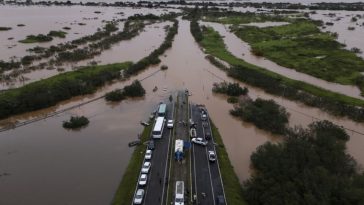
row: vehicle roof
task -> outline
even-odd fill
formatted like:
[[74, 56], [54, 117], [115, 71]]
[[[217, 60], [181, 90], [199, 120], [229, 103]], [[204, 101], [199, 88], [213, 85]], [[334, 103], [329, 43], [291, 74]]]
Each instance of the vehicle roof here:
[[150, 149], [146, 150], [146, 153], [152, 153], [152, 150], [148, 150]]
[[209, 152], [208, 150], [209, 154], [215, 154], [215, 152], [210, 150]]
[[140, 194], [144, 193], [144, 189], [138, 189], [137, 191], [137, 195], [142, 195]]
[[145, 162], [144, 165], [150, 165], [150, 162]]
[[147, 178], [147, 174], [141, 174], [140, 178]]

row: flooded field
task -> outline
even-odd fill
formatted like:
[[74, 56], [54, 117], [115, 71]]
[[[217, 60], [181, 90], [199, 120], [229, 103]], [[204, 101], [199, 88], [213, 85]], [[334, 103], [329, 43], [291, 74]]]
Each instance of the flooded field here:
[[348, 85], [342, 85], [337, 83], [333, 83], [311, 76], [307, 74], [298, 72], [293, 69], [287, 68], [279, 65], [263, 57], [259, 57], [251, 53], [251, 49], [249, 44], [245, 42], [240, 39], [234, 34], [229, 31], [228, 26], [223, 25], [223, 24], [207, 22], [202, 22], [202, 24], [213, 27], [214, 29], [220, 33], [220, 35], [225, 37], [224, 41], [229, 51], [234, 55], [239, 58], [243, 59], [247, 62], [252, 64], [257, 65], [274, 72], [288, 77], [292, 79], [303, 81], [320, 87], [331, 91], [336, 92], [353, 97], [358, 98], [364, 99], [360, 94], [361, 94], [360, 90], [357, 87]]
[[[233, 105], [226, 103], [226, 97], [213, 94], [211, 90], [214, 82], [226, 81], [233, 82], [224, 72], [211, 65], [205, 58], [205, 54], [201, 51], [190, 33], [188, 21], [180, 20], [180, 27], [173, 44], [172, 48], [161, 57], [162, 63], [170, 67], [165, 71], [160, 71], [159, 66], [155, 66], [124, 82], [117, 82], [99, 89], [97, 93], [87, 96], [74, 98], [51, 108], [13, 117], [0, 123], [26, 120], [75, 105], [100, 96], [116, 88], [120, 88], [136, 79], [143, 79], [142, 84], [146, 91], [146, 96], [142, 98], [127, 100], [117, 104], [111, 104], [102, 99], [74, 109], [51, 118], [11, 130], [0, 133], [0, 174], [4, 174], [0, 178], [0, 204], [14, 205], [23, 204], [52, 204], [56, 205], [73, 204], [87, 205], [109, 204], [128, 163], [132, 150], [127, 145], [130, 141], [135, 139], [143, 129], [138, 121], [146, 119], [159, 102], [166, 99], [177, 90], [189, 89], [192, 94], [190, 101], [194, 103], [205, 104], [213, 121], [219, 129], [235, 170], [241, 182], [250, 176], [250, 155], [260, 145], [268, 141], [279, 141], [279, 137], [258, 129], [254, 125], [240, 121], [230, 116], [229, 111]], [[286, 108], [290, 115], [290, 126], [298, 125], [305, 126], [318, 119], [327, 119], [345, 127], [359, 132], [364, 133], [364, 124], [357, 123], [343, 118], [336, 118], [317, 109], [308, 107], [301, 104], [270, 95], [259, 89], [245, 85], [240, 84], [249, 88], [249, 95], [254, 99], [258, 97], [266, 99], [273, 99], [278, 103]], [[159, 40], [149, 40], [154, 43], [145, 42], [140, 39], [119, 45], [122, 49], [100, 56], [98, 60], [107, 62], [109, 57], [112, 61], [118, 58], [116, 53], [126, 51], [120, 58], [127, 60], [137, 60], [139, 56], [146, 55], [148, 51], [138, 54], [144, 50], [160, 44]], [[350, 131], [351, 140], [347, 144], [349, 152], [360, 164], [364, 164], [364, 157], [362, 150], [364, 143], [364, 135]], [[69, 131], [62, 128], [62, 121], [67, 120], [72, 114], [82, 114], [90, 119], [90, 125], [78, 131]], [[145, 39], [158, 36], [161, 26], [149, 34], [151, 27], [145, 30]], [[225, 42], [234, 41], [226, 33]], [[155, 86], [159, 87], [156, 92], [151, 91]], [[244, 59], [243, 57], [240, 52], [239, 57]], [[115, 58], [110, 56], [115, 54]]]

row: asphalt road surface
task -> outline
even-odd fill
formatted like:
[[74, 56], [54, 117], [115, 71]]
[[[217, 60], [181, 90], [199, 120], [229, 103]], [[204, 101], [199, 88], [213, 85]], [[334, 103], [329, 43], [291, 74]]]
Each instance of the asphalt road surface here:
[[205, 133], [209, 132], [212, 138], [209, 140], [207, 146], [204, 146], [196, 144], [192, 145], [192, 156], [194, 193], [196, 194], [196, 204], [207, 205], [216, 205], [216, 197], [220, 195], [224, 197], [224, 193], [219, 167], [218, 161], [210, 162], [208, 158], [208, 151], [214, 151], [217, 155], [214, 144], [213, 138], [209, 121], [209, 119], [205, 120], [205, 121], [201, 119], [201, 112], [200, 107], [195, 105], [191, 105], [191, 115], [193, 120], [196, 124], [197, 137], [200, 137], [206, 140], [205, 137]]

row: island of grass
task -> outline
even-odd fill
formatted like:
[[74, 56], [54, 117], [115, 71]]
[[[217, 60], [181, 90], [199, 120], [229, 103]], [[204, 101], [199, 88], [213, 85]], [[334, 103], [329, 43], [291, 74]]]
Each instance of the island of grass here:
[[71, 116], [70, 120], [68, 121], [64, 121], [63, 123], [63, 127], [69, 129], [75, 129], [83, 127], [89, 124], [89, 122], [88, 118], [87, 118], [83, 116]]
[[85, 67], [75, 71], [63, 73], [46, 79], [34, 82], [18, 88], [8, 90], [0, 93], [0, 119], [5, 118], [11, 115], [32, 111], [52, 106], [61, 101], [69, 99], [75, 96], [93, 93], [98, 87], [102, 86], [107, 82], [111, 81], [120, 77], [120, 71], [131, 66], [131, 63], [127, 62], [125, 63], [120, 63], [104, 65], [91, 66]]
[[320, 31], [316, 22], [308, 20], [298, 19], [287, 25], [261, 28], [250, 26], [234, 27], [233, 31], [237, 36], [251, 45], [253, 53], [258, 56], [263, 56], [283, 66], [332, 82], [343, 84], [357, 85], [363, 93], [364, 91], [364, 76], [361, 74], [364, 70], [364, 60], [351, 51], [345, 49], [343, 44], [338, 43], [335, 39], [335, 36], [329, 33], [324, 33]]
[[302, 102], [306, 105], [319, 108], [327, 112], [337, 116], [346, 116], [355, 121], [364, 122], [364, 101], [359, 99], [347, 96], [329, 91], [301, 81], [294, 80], [248, 63], [243, 60], [236, 57], [227, 51], [222, 37], [215, 31], [211, 28], [203, 27], [202, 31], [196, 21], [191, 21], [191, 33], [203, 48], [206, 53], [226, 62], [232, 67], [227, 71], [229, 75], [241, 81], [263, 89], [267, 92], [274, 95], [283, 96], [291, 100]]
[[51, 36], [40, 34], [36, 35], [28, 35], [25, 39], [18, 41], [21, 43], [27, 43], [25, 44], [34, 43], [39, 43], [52, 41], [54, 39]]
[[61, 31], [57, 31], [51, 30], [53, 31], [50, 31], [47, 35], [52, 37], [65, 38], [67, 33], [68, 32]]
[[7, 31], [13, 29], [10, 27], [0, 27], [0, 31]]

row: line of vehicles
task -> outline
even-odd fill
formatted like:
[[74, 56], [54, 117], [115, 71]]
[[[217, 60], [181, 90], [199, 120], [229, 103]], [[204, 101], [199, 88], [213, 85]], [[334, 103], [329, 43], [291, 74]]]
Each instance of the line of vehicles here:
[[[151, 138], [147, 145], [147, 149], [144, 158], [143, 164], [140, 173], [136, 191], [134, 196], [133, 203], [136, 204], [142, 204], [145, 192], [144, 188], [148, 185], [148, 175], [152, 166], [151, 162], [153, 150], [155, 149], [154, 140], [162, 138], [163, 133], [165, 126], [169, 129], [173, 129], [174, 125], [174, 120], [172, 119], [166, 120], [167, 104], [161, 103], [158, 108], [156, 112], [154, 112], [155, 123], [151, 134]], [[204, 132], [204, 136], [202, 137], [197, 136], [197, 125], [191, 118], [188, 123], [189, 125], [189, 131], [191, 142], [202, 146], [206, 146], [211, 138], [211, 134], [209, 130]], [[190, 146], [190, 142], [185, 142], [180, 139], [175, 139], [175, 160], [179, 161], [183, 160], [185, 148]], [[174, 205], [184, 205], [184, 181], [176, 181], [175, 196]], [[208, 127], [208, 115], [204, 107], [200, 107], [200, 114], [202, 122], [202, 127]], [[207, 151], [209, 162], [216, 162], [216, 153], [212, 150]], [[140, 123], [145, 126], [147, 126], [150, 124], [144, 123]]]
[[[155, 146], [154, 139], [158, 139], [162, 138], [164, 128], [165, 124], [165, 118], [167, 110], [167, 105], [163, 103], [161, 103], [158, 108], [158, 110], [154, 113], [153, 114], [153, 118], [155, 118], [155, 121], [150, 140], [149, 141], [147, 145], [147, 150], [146, 150], [142, 166], [140, 172], [137, 187], [137, 189], [134, 196], [133, 203], [136, 204], [142, 204], [144, 199], [145, 191], [145, 187], [147, 186], [148, 182], [148, 175], [150, 171], [152, 166], [151, 162], [153, 150], [155, 149]], [[167, 127], [169, 128], [173, 128], [173, 119], [172, 122], [168, 121]], [[149, 123], [141, 121], [143, 122], [140, 123], [144, 126], [149, 126]]]

